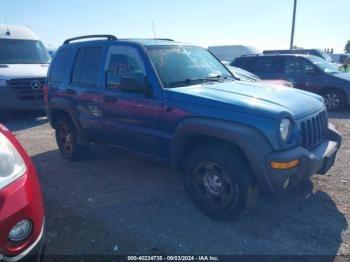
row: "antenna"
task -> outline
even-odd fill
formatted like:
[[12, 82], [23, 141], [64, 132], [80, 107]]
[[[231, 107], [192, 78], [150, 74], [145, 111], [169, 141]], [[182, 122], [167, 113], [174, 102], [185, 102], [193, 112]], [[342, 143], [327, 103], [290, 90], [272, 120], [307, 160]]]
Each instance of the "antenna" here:
[[6, 29], [6, 33], [5, 34], [9, 36], [10, 34], [9, 28], [8, 27], [7, 16], [5, 16], [4, 19], [5, 19]]
[[152, 22], [153, 34], [155, 40], [156, 38], [155, 28], [154, 23], [152, 19]]

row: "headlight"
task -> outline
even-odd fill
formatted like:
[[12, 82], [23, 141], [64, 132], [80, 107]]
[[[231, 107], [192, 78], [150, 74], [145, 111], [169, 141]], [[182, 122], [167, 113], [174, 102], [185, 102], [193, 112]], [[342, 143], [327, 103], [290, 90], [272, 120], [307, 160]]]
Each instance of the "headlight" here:
[[0, 87], [5, 87], [7, 85], [6, 80], [2, 79], [0, 79]]
[[289, 118], [283, 118], [280, 123], [280, 133], [282, 140], [286, 142], [288, 139], [291, 133], [292, 122], [291, 121]]
[[25, 173], [27, 168], [22, 158], [15, 147], [12, 144], [6, 137], [4, 134], [0, 133], [0, 189], [5, 187], [20, 177]]

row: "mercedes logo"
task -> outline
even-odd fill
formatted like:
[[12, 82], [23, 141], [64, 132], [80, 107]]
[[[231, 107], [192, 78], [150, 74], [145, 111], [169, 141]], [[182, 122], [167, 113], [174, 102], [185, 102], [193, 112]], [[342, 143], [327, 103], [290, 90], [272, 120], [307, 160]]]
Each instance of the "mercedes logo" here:
[[35, 80], [31, 82], [31, 88], [34, 89], [40, 89], [41, 87], [42, 86], [40, 81], [36, 80]]

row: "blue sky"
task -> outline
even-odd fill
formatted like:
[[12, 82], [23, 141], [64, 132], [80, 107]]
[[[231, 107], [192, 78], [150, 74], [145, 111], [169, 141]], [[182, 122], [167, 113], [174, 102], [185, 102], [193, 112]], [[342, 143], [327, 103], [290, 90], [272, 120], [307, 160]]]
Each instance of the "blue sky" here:
[[[67, 38], [84, 34], [107, 33], [114, 34], [119, 37], [153, 37], [152, 22], [153, 20], [157, 37], [165, 37], [206, 46], [218, 44], [246, 44], [255, 46], [261, 49], [289, 48], [293, 0], [174, 0], [170, 1], [164, 0], [69, 0], [0, 0], [0, 23], [4, 23], [6, 15], [9, 24], [25, 25], [30, 27], [37, 33], [44, 43], [54, 46], [58, 46]], [[350, 39], [350, 0], [298, 0], [298, 7], [295, 40], [295, 44], [307, 48], [321, 48], [332, 47], [340, 53], [343, 49], [346, 41]]]

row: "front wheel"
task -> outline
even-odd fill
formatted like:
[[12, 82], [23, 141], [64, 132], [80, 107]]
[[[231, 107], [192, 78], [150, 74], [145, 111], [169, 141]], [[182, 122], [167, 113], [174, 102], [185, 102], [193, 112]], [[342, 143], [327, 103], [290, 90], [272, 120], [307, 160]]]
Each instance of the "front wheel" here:
[[252, 182], [251, 175], [248, 164], [239, 152], [228, 149], [208, 146], [196, 149], [189, 156], [186, 164], [185, 183], [187, 191], [198, 208], [211, 218], [221, 220], [232, 220], [240, 216], [250, 207], [254, 205], [258, 195], [258, 191], [256, 185]]
[[346, 103], [346, 101], [345, 97], [342, 92], [336, 89], [327, 89], [327, 90], [322, 93], [324, 94], [322, 94], [325, 100], [325, 105], [326, 103], [327, 110], [332, 111], [338, 111], [344, 108]]

